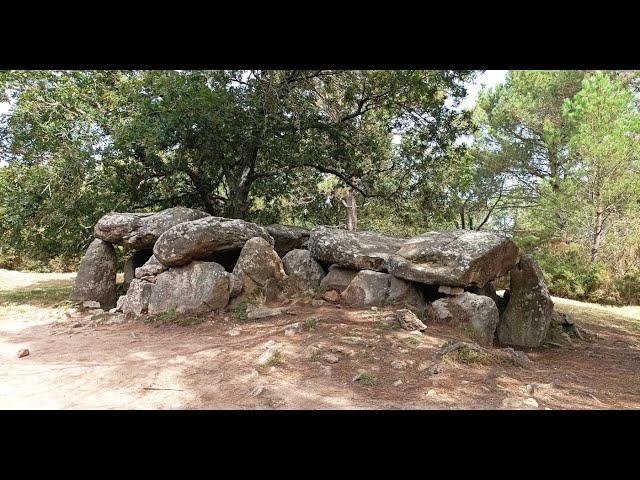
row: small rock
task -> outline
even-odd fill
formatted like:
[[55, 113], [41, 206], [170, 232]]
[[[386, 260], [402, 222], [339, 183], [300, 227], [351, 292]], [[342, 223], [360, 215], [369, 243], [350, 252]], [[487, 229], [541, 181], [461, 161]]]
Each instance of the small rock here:
[[265, 343], [264, 347], [267, 348], [271, 348], [275, 346], [276, 344], [277, 343], [273, 340], [269, 340], [269, 341]]
[[406, 309], [400, 309], [395, 312], [396, 317], [401, 327], [406, 330], [411, 331], [416, 331], [414, 330], [422, 331], [426, 329], [426, 325], [410, 310]]
[[334, 364], [339, 362], [340, 359], [338, 355], [330, 353], [329, 353], [322, 355], [322, 359], [327, 362], [330, 363]]
[[532, 398], [521, 399], [515, 398], [505, 398], [502, 402], [502, 407], [506, 409], [518, 409], [516, 410], [525, 409], [538, 409], [538, 404], [536, 400]]
[[404, 369], [406, 366], [406, 362], [405, 362], [401, 360], [395, 360], [391, 362], [391, 367], [395, 369]]
[[427, 369], [429, 365], [427, 363], [423, 362], [422, 362], [418, 365], [417, 369], [420, 373], [421, 372]]
[[409, 333], [412, 335], [421, 336], [423, 335], [421, 331], [417, 330], [414, 330]]
[[230, 336], [236, 336], [240, 335], [241, 331], [239, 328], [234, 328], [230, 330], [226, 333]]
[[71, 317], [77, 316], [81, 315], [81, 312], [76, 308], [69, 308], [65, 313], [66, 316]]
[[362, 345], [367, 343], [365, 339], [361, 337], [353, 336], [349, 336], [347, 337], [343, 337], [339, 340], [343, 343], [354, 345]]
[[79, 328], [83, 326], [81, 322], [74, 322], [76, 323], [72, 324], [72, 328]]
[[437, 392], [435, 390], [431, 389], [427, 392], [427, 396], [430, 397], [435, 397], [437, 396]]
[[436, 363], [427, 368], [427, 372], [431, 375], [436, 375], [440, 374], [444, 372], [444, 367], [441, 365]]
[[84, 301], [82, 304], [83, 308], [88, 309], [100, 309], [101, 307], [100, 303], [96, 301]]
[[255, 397], [259, 395], [259, 394], [263, 392], [264, 388], [262, 385], [257, 385], [250, 390], [249, 394], [251, 397]]
[[401, 379], [396, 380], [393, 384], [393, 386], [397, 386], [395, 387], [402, 385], [402, 383], [403, 383]]
[[285, 327], [284, 332], [286, 336], [290, 336], [294, 335], [299, 331], [300, 327], [300, 323], [296, 322]]
[[329, 290], [323, 294], [322, 298], [326, 301], [333, 303], [338, 303], [340, 299], [340, 296], [338, 292], [334, 290]]
[[267, 307], [261, 306], [263, 307], [258, 307], [247, 311], [247, 318], [250, 320], [255, 320], [280, 315], [284, 313], [286, 309], [281, 307], [282, 308], [275, 308]]
[[371, 311], [376, 312], [378, 311], [378, 307], [376, 306], [372, 306], [371, 309]]
[[17, 354], [18, 358], [20, 358], [28, 356], [30, 353], [30, 351], [29, 350], [25, 348], [26, 349], [20, 349]]
[[261, 366], [265, 366], [277, 356], [280, 352], [278, 346], [271, 346], [262, 354], [260, 356], [257, 360], [257, 364]]
[[320, 307], [324, 306], [326, 302], [324, 300], [318, 299], [314, 299], [313, 301], [312, 299], [311, 305], [314, 307]]
[[305, 358], [313, 358], [323, 349], [319, 346], [315, 345], [310, 345], [304, 350], [304, 354]]
[[529, 384], [525, 386], [525, 393], [529, 395], [533, 395], [535, 390], [534, 385], [530, 384]]
[[115, 307], [113, 308], [108, 310], [108, 313], [116, 313], [117, 311], [117, 307]]

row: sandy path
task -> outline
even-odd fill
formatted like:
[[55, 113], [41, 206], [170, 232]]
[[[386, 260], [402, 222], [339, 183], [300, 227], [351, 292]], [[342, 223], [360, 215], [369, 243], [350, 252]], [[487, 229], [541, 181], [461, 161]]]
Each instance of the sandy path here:
[[[194, 408], [217, 409], [341, 409], [346, 408], [499, 409], [506, 398], [535, 398], [540, 409], [581, 408], [640, 408], [640, 334], [615, 327], [588, 323], [589, 318], [573, 311], [574, 317], [600, 336], [595, 343], [577, 341], [573, 347], [528, 352], [535, 366], [531, 371], [512, 366], [444, 364], [442, 373], [431, 375], [420, 366], [431, 364], [432, 355], [443, 342], [461, 335], [444, 325], [429, 325], [425, 334], [415, 341], [408, 332], [383, 327], [387, 313], [324, 307], [297, 306], [297, 313], [250, 323], [238, 322], [229, 315], [209, 316], [202, 325], [182, 326], [175, 324], [153, 326], [138, 320], [120, 325], [98, 326], [85, 322], [76, 329], [64, 314], [64, 307], [57, 308], [0, 304], [0, 409], [155, 409]], [[282, 346], [282, 364], [264, 368], [254, 363], [270, 339]], [[313, 317], [319, 322], [315, 331], [300, 331], [292, 336], [283, 335], [286, 324], [304, 322]], [[308, 347], [320, 344], [322, 352], [336, 356], [330, 362], [321, 355], [309, 359]], [[371, 386], [352, 381], [361, 370], [374, 379]], [[31, 355], [18, 359], [16, 354], [20, 348], [29, 348]], [[391, 366], [393, 360], [402, 360], [406, 365], [398, 370]], [[239, 328], [241, 334], [231, 337], [229, 330]], [[526, 385], [534, 385], [534, 394], [526, 393]]]

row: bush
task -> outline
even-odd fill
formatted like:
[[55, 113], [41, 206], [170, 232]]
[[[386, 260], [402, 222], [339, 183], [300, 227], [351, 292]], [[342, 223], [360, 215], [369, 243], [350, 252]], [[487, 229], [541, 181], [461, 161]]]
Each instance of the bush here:
[[548, 288], [551, 294], [559, 297], [605, 304], [637, 304], [640, 299], [640, 272], [634, 270], [629, 272], [621, 279], [616, 279], [610, 267], [602, 262], [590, 262], [588, 255], [579, 245], [571, 244], [562, 247], [552, 246], [540, 250], [534, 254], [544, 273]]

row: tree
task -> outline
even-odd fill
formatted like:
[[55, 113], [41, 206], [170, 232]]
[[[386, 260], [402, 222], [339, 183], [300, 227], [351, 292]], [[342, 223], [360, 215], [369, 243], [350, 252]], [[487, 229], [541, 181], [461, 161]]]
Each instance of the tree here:
[[636, 108], [634, 95], [618, 81], [613, 82], [606, 73], [599, 72], [583, 81], [583, 88], [573, 99], [566, 102], [563, 111], [570, 128], [569, 152], [576, 166], [570, 182], [573, 208], [578, 211], [574, 218], [578, 225], [588, 232], [591, 239], [590, 258], [592, 262], [597, 259], [603, 239], [615, 216], [623, 215], [630, 207], [636, 205], [640, 199], [640, 115]]
[[[324, 218], [326, 203], [319, 185], [334, 177], [340, 187], [352, 190], [356, 202], [377, 204], [407, 198], [418, 188], [429, 166], [446, 160], [449, 146], [466, 129], [465, 114], [452, 108], [465, 94], [464, 83], [473, 73], [465, 71], [344, 71], [334, 70], [228, 71], [56, 71], [4, 72], [0, 88], [12, 101], [13, 107], [2, 125], [2, 156], [12, 169], [40, 169], [40, 178], [62, 180], [55, 182], [43, 181], [50, 196], [41, 195], [9, 226], [36, 229], [34, 210], [42, 223], [55, 211], [66, 211], [65, 200], [93, 195], [96, 182], [100, 185], [101, 202], [77, 202], [83, 207], [82, 239], [74, 233], [78, 246], [91, 237], [91, 226], [105, 210], [154, 210], [179, 204], [204, 209], [212, 214], [265, 221], [289, 220], [312, 224]], [[21, 194], [17, 191], [1, 200], [8, 203]], [[79, 214], [69, 211], [70, 222]]]

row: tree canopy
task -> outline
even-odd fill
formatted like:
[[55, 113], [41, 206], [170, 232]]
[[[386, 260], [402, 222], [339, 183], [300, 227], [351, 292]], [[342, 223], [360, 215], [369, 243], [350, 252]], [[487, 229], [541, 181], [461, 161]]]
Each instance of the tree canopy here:
[[93, 224], [107, 211], [154, 211], [177, 205], [199, 208], [215, 215], [311, 227], [317, 224], [345, 226], [345, 206], [356, 201], [358, 228], [406, 235], [445, 228], [492, 229], [508, 234], [526, 251], [538, 257], [553, 293], [580, 298], [617, 302], [640, 301], [639, 152], [640, 136], [638, 71], [510, 71], [503, 84], [482, 90], [473, 112], [458, 107], [478, 71], [426, 70], [227, 70], [171, 71], [6, 71], [0, 72], [0, 101], [9, 101], [9, 111], [0, 117], [0, 266], [29, 268], [47, 263], [53, 268], [71, 268], [91, 240]]

